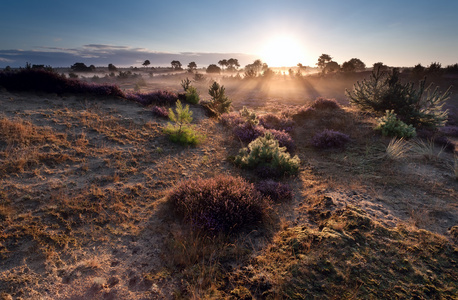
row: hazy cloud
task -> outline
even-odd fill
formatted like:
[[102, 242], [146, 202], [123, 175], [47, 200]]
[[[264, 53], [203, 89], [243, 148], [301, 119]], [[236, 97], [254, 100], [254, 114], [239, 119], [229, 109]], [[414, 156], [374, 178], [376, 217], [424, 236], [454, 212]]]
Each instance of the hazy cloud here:
[[32, 50], [0, 50], [0, 67], [4, 67], [7, 65], [14, 67], [24, 66], [26, 62], [33, 64], [39, 64], [50, 65], [54, 67], [68, 67], [77, 62], [82, 62], [88, 65], [105, 66], [111, 63], [117, 66], [140, 66], [146, 60], [150, 60], [152, 66], [170, 66], [171, 60], [179, 60], [185, 67], [189, 62], [194, 61], [200, 67], [205, 67], [211, 64], [215, 64], [222, 59], [236, 58], [242, 66], [254, 61], [257, 57], [252, 55], [236, 53], [211, 53], [185, 52], [175, 53], [154, 51], [144, 48], [135, 48], [124, 46], [97, 44], [88, 44], [78, 48], [44, 47], [38, 47]]

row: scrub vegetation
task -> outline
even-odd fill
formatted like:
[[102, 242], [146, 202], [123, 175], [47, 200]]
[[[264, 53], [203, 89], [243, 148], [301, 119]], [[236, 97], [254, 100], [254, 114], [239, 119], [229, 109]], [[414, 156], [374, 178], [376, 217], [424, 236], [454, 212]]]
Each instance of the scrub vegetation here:
[[[458, 241], [457, 110], [456, 88], [449, 88], [451, 75], [436, 78], [440, 89], [427, 89], [423, 80], [418, 87], [410, 83], [417, 71], [401, 72], [379, 64], [380, 70], [369, 71], [355, 58], [337, 72], [330, 56], [322, 56], [322, 72], [303, 74], [304, 68], [285, 73], [276, 72], [260, 61], [248, 65], [244, 79], [235, 66], [221, 60], [222, 74], [197, 70], [192, 63], [185, 72], [176, 61], [169, 73], [152, 74], [146, 60], [142, 70], [90, 68], [90, 72], [70, 69], [65, 75], [55, 71], [29, 69], [0, 71], [0, 294], [3, 299], [408, 299], [456, 299], [458, 292]], [[69, 78], [69, 72], [78, 72], [78, 78]]]

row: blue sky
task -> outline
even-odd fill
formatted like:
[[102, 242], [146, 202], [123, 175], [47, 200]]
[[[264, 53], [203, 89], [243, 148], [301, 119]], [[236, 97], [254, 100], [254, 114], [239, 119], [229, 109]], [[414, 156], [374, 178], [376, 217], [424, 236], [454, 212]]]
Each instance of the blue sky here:
[[444, 66], [458, 62], [458, 19], [455, 15], [458, 11], [458, 1], [450, 0], [422, 1], [355, 1], [333, 0], [323, 1], [256, 1], [252, 0], [214, 1], [180, 1], [176, 0], [158, 1], [136, 0], [127, 1], [85, 0], [74, 1], [56, 0], [2, 0], [0, 4], [0, 67], [11, 66], [24, 66], [26, 61], [35, 64], [48, 64], [54, 66], [68, 66], [78, 61], [96, 65], [140, 66], [145, 59], [149, 59], [153, 65], [168, 65], [171, 60], [178, 59], [185, 65], [195, 60], [200, 68], [224, 58], [238, 58], [242, 66], [259, 57], [268, 63], [282, 64], [280, 59], [274, 60], [273, 56], [290, 57], [290, 62], [313, 66], [322, 53], [329, 54], [340, 64], [354, 57], [359, 58], [369, 66], [378, 61], [393, 66], [413, 66], [418, 63], [428, 65], [432, 62], [440, 62]]

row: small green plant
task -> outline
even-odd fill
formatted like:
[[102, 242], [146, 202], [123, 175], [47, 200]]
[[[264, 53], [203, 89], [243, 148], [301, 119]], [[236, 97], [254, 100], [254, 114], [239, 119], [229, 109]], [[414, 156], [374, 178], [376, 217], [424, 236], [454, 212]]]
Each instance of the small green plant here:
[[235, 158], [234, 163], [244, 168], [261, 170], [264, 172], [268, 173], [266, 177], [273, 175], [281, 176], [282, 175], [293, 175], [298, 173], [300, 164], [300, 160], [297, 156], [291, 157], [289, 153], [286, 151], [286, 147], [280, 147], [278, 142], [271, 133], [266, 133], [265, 135], [256, 139], [249, 144], [247, 148], [242, 148], [239, 153]]
[[393, 110], [387, 110], [385, 116], [377, 119], [378, 124], [375, 130], [380, 130], [384, 136], [387, 136], [403, 138], [410, 138], [415, 137], [416, 133], [415, 129], [412, 125], [408, 125], [399, 119], [397, 117]]
[[188, 86], [188, 87], [185, 94], [187, 102], [193, 104], [198, 104], [199, 100], [199, 95], [196, 88], [192, 86]]
[[255, 126], [259, 124], [259, 120], [255, 112], [251, 110], [250, 110], [245, 106], [243, 106], [243, 108], [240, 112], [240, 116], [246, 120], [246, 122], [253, 126]]
[[230, 111], [232, 101], [225, 95], [225, 90], [224, 86], [220, 86], [216, 81], [209, 88], [208, 92], [211, 97], [210, 101], [205, 103], [204, 105], [209, 111], [213, 115], [218, 116], [222, 114]]
[[173, 126], [170, 122], [165, 129], [164, 127], [164, 132], [168, 135], [171, 141], [177, 143], [184, 145], [196, 145], [203, 141], [204, 136], [195, 131], [195, 129], [188, 124], [192, 121], [192, 111], [189, 111], [189, 105], [186, 105], [184, 108], [179, 100], [177, 99], [175, 113], [170, 107], [169, 112], [169, 119], [175, 123]]
[[186, 93], [187, 91], [191, 85], [191, 80], [188, 79], [190, 78], [185, 78], [187, 79], [183, 79], [181, 82], [181, 85], [183, 88]]

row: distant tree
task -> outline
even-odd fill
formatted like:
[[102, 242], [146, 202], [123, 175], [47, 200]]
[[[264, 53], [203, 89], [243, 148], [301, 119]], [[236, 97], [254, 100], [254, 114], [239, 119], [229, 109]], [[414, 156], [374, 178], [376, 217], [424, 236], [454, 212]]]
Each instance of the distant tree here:
[[76, 63], [72, 65], [71, 68], [74, 72], [89, 72], [94, 70], [96, 68], [92, 65], [89, 67], [88, 67], [83, 63]]
[[207, 73], [215, 73], [220, 74], [221, 72], [221, 68], [214, 64], [212, 64], [208, 66], [206, 70]]
[[458, 73], [458, 63], [453, 64], [455, 65], [448, 65], [446, 68], [446, 72], [450, 74], [454, 74]]
[[420, 64], [415, 65], [413, 69], [412, 68], [410, 76], [415, 80], [419, 80], [422, 79], [425, 75], [425, 67], [423, 66], [419, 63]]
[[172, 68], [174, 68], [176, 70], [180, 70], [182, 66], [181, 62], [177, 61], [178, 60], [174, 60], [171, 62]]
[[4, 70], [5, 71], [10, 72], [12, 70], [10, 66], [6, 66]]
[[108, 66], [108, 70], [111, 72], [117, 71], [117, 67], [110, 63]]
[[96, 69], [97, 68], [93, 65], [90, 65], [89, 67], [90, 71], [95, 71]]
[[323, 72], [327, 73], [331, 73], [336, 72], [340, 70], [340, 66], [337, 62], [331, 61], [329, 62], [328, 62], [323, 70]]
[[316, 65], [321, 69], [324, 69], [329, 62], [332, 61], [332, 57], [330, 55], [326, 54], [322, 54], [318, 59], [318, 61]]
[[443, 71], [440, 63], [436, 62], [433, 62], [427, 67], [426, 71], [428, 76], [436, 77], [442, 75]]
[[240, 65], [237, 59], [231, 58], [228, 60], [227, 61], [228, 67], [226, 68], [230, 71], [236, 71], [239, 66], [240, 68]]
[[364, 71], [366, 67], [365, 63], [363, 63], [360, 59], [356, 58], [353, 58], [348, 61], [353, 64], [355, 68], [355, 71]]
[[228, 61], [225, 59], [221, 60], [217, 63], [221, 66], [222, 70], [223, 70], [225, 69], [223, 68], [228, 66]]
[[197, 68], [197, 64], [193, 61], [194, 62], [190, 62], [187, 67], [189, 68], [187, 69], [191, 72], [195, 71]]
[[150, 65], [150, 61], [149, 60], [145, 60], [143, 64], [141, 64], [145, 67], [148, 67], [146, 66]]
[[342, 71], [347, 73], [350, 72], [354, 72], [356, 70], [355, 66], [352, 62], [348, 61], [342, 64]]
[[246, 72], [245, 73], [245, 77], [256, 77], [261, 70], [265, 70], [269, 67], [268, 66], [267, 64], [263, 64], [261, 60], [259, 59], [257, 59], [251, 64], [246, 65], [245, 68]]
[[378, 62], [373, 64], [373, 70], [377, 71], [378, 69], [381, 73], [382, 71], [386, 71], [388, 70], [388, 66], [384, 65], [382, 62]]

